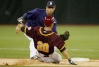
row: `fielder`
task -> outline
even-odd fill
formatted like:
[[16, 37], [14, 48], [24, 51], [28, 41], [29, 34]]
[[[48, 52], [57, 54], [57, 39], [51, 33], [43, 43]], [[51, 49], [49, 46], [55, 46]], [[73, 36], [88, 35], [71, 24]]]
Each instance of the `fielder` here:
[[[22, 16], [23, 17], [18, 18], [18, 22], [23, 22], [24, 23], [25, 22], [26, 23], [25, 26], [30, 27], [30, 26], [37, 27], [35, 26], [40, 26], [44, 27], [44, 19], [47, 15], [52, 16], [53, 16], [54, 20], [54, 24], [52, 30], [53, 32], [57, 33], [56, 29], [57, 23], [57, 22], [53, 14], [55, 10], [56, 6], [55, 2], [53, 1], [48, 1], [46, 7], [46, 9], [41, 9], [37, 8], [33, 10], [29, 11]], [[35, 41], [34, 40], [34, 39], [30, 37], [25, 34], [25, 35], [30, 41], [30, 47], [29, 45], [30, 51], [30, 59], [37, 59], [38, 57], [36, 51], [37, 51], [34, 46]], [[17, 33], [21, 30], [18, 28], [18, 24], [16, 28], [16, 33]], [[63, 40], [65, 40], [69, 38], [67, 37], [64, 39], [64, 35], [60, 35], [62, 38], [63, 36]]]
[[54, 46], [56, 46], [65, 57], [66, 58], [67, 58], [70, 64], [75, 65], [76, 65], [71, 59], [69, 56], [67, 50], [66, 52], [65, 44], [64, 40], [59, 36], [55, 33], [51, 31], [53, 30], [52, 29], [54, 24], [54, 18], [52, 16], [48, 16], [46, 17], [45, 18], [44, 23], [45, 27], [39, 27], [41, 26], [33, 27], [28, 27], [24, 26], [21, 22], [19, 25], [19, 28], [21, 28], [21, 31], [25, 33], [30, 37], [34, 39], [34, 43], [36, 43], [34, 45], [37, 50], [38, 54], [37, 55], [41, 58], [42, 62], [50, 62], [58, 64], [62, 59], [61, 55], [57, 53], [54, 49]]

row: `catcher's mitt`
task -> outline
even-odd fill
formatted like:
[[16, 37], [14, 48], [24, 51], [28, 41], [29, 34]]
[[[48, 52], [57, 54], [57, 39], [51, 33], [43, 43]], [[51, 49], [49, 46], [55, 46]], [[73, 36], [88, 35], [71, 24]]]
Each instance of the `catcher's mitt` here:
[[60, 34], [60, 36], [64, 41], [68, 40], [70, 35], [69, 32], [70, 31], [65, 31], [65, 33], [64, 34]]

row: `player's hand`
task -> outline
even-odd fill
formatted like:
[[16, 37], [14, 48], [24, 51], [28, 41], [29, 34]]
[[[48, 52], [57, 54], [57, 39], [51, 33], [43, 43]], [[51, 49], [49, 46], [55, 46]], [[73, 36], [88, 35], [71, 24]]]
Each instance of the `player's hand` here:
[[19, 23], [16, 27], [16, 33], [17, 35], [20, 31], [20, 27]]
[[18, 23], [23, 23], [23, 17], [20, 17], [17, 19]]
[[78, 64], [74, 63], [70, 58], [68, 61], [68, 62], [73, 65], [77, 65]]

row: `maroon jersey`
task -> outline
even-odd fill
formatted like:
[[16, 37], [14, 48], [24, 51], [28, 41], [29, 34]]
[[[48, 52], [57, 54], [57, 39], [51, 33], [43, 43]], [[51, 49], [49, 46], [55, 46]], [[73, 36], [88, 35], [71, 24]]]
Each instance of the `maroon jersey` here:
[[61, 38], [60, 36], [59, 36], [55, 33], [51, 31], [45, 31], [44, 28], [40, 27], [28, 27], [30, 28], [26, 28], [25, 32], [29, 37], [33, 38], [35, 44], [34, 44], [36, 49], [39, 50], [37, 51], [46, 55], [52, 54], [54, 51], [54, 46], [55, 46], [60, 50], [61, 50], [65, 47], [65, 43], [64, 42]]

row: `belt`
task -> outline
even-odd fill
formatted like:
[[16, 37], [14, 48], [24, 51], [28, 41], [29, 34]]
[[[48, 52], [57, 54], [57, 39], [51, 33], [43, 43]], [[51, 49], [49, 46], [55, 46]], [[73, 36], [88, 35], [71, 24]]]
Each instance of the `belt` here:
[[44, 57], [49, 57], [49, 55], [44, 55]]

